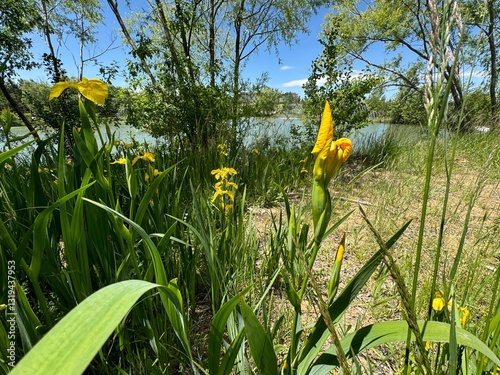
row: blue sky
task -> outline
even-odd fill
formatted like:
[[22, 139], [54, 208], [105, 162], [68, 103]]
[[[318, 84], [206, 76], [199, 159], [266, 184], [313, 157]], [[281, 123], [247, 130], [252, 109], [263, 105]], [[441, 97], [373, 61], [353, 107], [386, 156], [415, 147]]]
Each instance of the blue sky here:
[[[280, 45], [278, 57], [274, 52], [268, 52], [263, 48], [249, 58], [243, 70], [244, 78], [254, 81], [267, 71], [269, 77], [268, 86], [283, 91], [288, 91], [303, 94], [302, 85], [309, 75], [311, 63], [321, 53], [322, 47], [318, 41], [318, 37], [324, 17], [328, 13], [328, 8], [321, 8], [318, 14], [312, 17], [308, 26], [310, 31], [307, 35], [302, 33], [298, 35], [299, 42], [291, 46]], [[108, 6], [104, 3], [106, 25], [100, 27], [98, 35], [98, 46], [92, 46], [92, 52], [88, 49], [84, 52], [87, 56], [91, 53], [99, 53], [115, 40], [113, 45], [115, 48], [107, 52], [98, 59], [100, 63], [106, 65], [115, 60], [123, 64], [128, 56], [128, 49], [121, 46], [122, 42], [117, 21]], [[77, 76], [77, 65], [74, 59], [78, 60], [78, 42], [67, 41], [67, 46], [59, 46], [59, 55], [69, 76]], [[19, 74], [20, 78], [41, 81], [47, 80], [47, 74], [41, 69], [35, 69], [28, 72], [24, 71]], [[32, 35], [33, 41], [33, 52], [36, 58], [40, 58], [43, 52], [49, 52], [42, 38], [38, 35]], [[85, 65], [84, 76], [88, 78], [99, 77], [99, 67], [90, 62]], [[117, 85], [125, 85], [124, 76], [119, 76], [113, 83]]]

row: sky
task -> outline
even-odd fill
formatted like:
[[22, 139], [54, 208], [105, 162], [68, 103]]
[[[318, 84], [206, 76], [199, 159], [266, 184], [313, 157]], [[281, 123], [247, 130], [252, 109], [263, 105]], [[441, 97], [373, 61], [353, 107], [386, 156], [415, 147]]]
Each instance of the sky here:
[[[268, 53], [263, 46], [247, 60], [242, 73], [244, 78], [254, 82], [266, 72], [269, 78], [266, 85], [284, 92], [293, 92], [303, 96], [302, 85], [307, 81], [313, 60], [319, 56], [323, 47], [318, 41], [325, 15], [329, 13], [330, 7], [326, 6], [319, 9], [318, 13], [312, 16], [308, 24], [309, 34], [301, 33], [297, 35], [298, 41], [291, 46], [287, 46], [282, 43], [278, 48], [278, 57], [274, 51]], [[87, 49], [84, 53], [88, 56], [93, 53], [99, 53], [111, 45], [111, 49], [98, 58], [100, 65], [108, 65], [115, 61], [119, 62], [123, 71], [125, 67], [125, 62], [129, 55], [129, 46], [123, 46], [119, 25], [107, 3], [102, 1], [105, 21], [100, 27], [97, 36], [98, 42], [91, 50]], [[78, 57], [78, 42], [68, 39], [65, 45], [59, 47], [58, 54], [69, 76], [74, 77], [78, 76], [78, 65], [75, 61]], [[367, 51], [366, 58], [374, 62], [380, 63], [389, 56], [380, 43]], [[40, 59], [42, 54], [49, 51], [40, 35], [31, 35], [33, 42], [32, 50], [35, 57]], [[25, 79], [32, 79], [36, 81], [44, 81], [48, 79], [45, 71], [41, 69], [20, 72], [19, 77]], [[98, 67], [89, 61], [85, 66], [84, 76], [88, 78], [102, 78]], [[112, 83], [117, 86], [126, 86], [124, 74], [118, 74]], [[354, 75], [365, 67], [360, 61], [353, 64]], [[142, 5], [146, 3], [142, 0], [133, 2], [136, 11], [141, 11]], [[124, 2], [119, 2], [119, 8], [122, 13], [122, 17], [126, 19], [131, 14], [123, 11]], [[397, 91], [393, 88], [392, 92], [386, 92], [387, 97], [391, 96]]]
[[[269, 78], [267, 85], [285, 92], [293, 92], [303, 96], [302, 86], [308, 78], [312, 61], [321, 53], [322, 47], [318, 40], [318, 36], [321, 31], [323, 20], [329, 9], [323, 6], [311, 19], [308, 26], [310, 32], [306, 34], [302, 33], [298, 35], [298, 42], [289, 47], [281, 43], [278, 49], [279, 53], [277, 57], [275, 52], [267, 52], [263, 47], [248, 59], [243, 71], [244, 78], [254, 82], [261, 77], [263, 73], [267, 73]], [[87, 56], [92, 52], [99, 53], [112, 44], [112, 49], [104, 54], [98, 59], [101, 64], [105, 65], [117, 60], [123, 67], [128, 55], [128, 48], [123, 46], [118, 24], [108, 5], [104, 1], [103, 6], [105, 13], [105, 25], [100, 26], [98, 34], [98, 44], [92, 47], [92, 51], [85, 50]], [[65, 46], [60, 46], [58, 51], [64, 67], [67, 71], [69, 76], [77, 76], [78, 72], [76, 60], [78, 60], [78, 43], [68, 40]], [[42, 54], [49, 51], [40, 35], [30, 35], [33, 41], [33, 46], [32, 50], [35, 58], [39, 58]], [[47, 73], [42, 69], [32, 69], [34, 70], [20, 72], [19, 77], [25, 79], [32, 79], [36, 81], [47, 81]], [[88, 78], [100, 78], [99, 67], [90, 62], [85, 65], [84, 76]], [[118, 86], [126, 85], [124, 75], [119, 75], [112, 83]], [[121, 15], [126, 19], [126, 13]]]

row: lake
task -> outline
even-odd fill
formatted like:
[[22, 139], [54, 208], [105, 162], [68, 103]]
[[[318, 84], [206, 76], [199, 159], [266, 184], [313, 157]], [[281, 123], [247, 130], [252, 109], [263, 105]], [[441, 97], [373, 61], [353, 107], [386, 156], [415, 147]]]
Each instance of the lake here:
[[[250, 145], [255, 138], [265, 137], [272, 139], [280, 136], [286, 139], [290, 136], [294, 128], [299, 129], [303, 126], [299, 118], [273, 118], [275, 119], [255, 120], [255, 127], [252, 123], [245, 132], [244, 145]], [[127, 143], [131, 143], [133, 139], [141, 143], [145, 142], [152, 144], [163, 143], [161, 138], [155, 138], [148, 133], [130, 126], [123, 125], [121, 126], [112, 126], [111, 131], [115, 133], [115, 139]], [[373, 123], [361, 129], [353, 131], [349, 136], [353, 142], [359, 141], [369, 136], [377, 138], [383, 135], [389, 127], [389, 124], [379, 123]], [[12, 127], [10, 136], [15, 137], [21, 136], [27, 133], [26, 127]], [[47, 136], [46, 132], [40, 131], [39, 133], [43, 140]], [[106, 137], [105, 126], [100, 128], [104, 137]], [[6, 144], [0, 140], [0, 146], [3, 151]], [[29, 136], [25, 141], [33, 139]]]

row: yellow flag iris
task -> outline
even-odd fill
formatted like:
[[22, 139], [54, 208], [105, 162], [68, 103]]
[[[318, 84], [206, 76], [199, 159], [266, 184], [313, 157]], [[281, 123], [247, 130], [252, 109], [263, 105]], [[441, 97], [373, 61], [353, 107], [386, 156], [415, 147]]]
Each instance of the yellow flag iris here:
[[343, 163], [348, 159], [351, 154], [353, 149], [351, 140], [347, 138], [341, 138], [334, 141], [333, 138], [334, 133], [333, 122], [330, 106], [328, 102], [326, 102], [322, 117], [321, 123], [316, 142], [312, 152], [315, 157], [315, 163], [313, 171], [314, 177], [317, 181], [321, 180], [327, 185]]
[[313, 173], [312, 204], [313, 223], [315, 230], [315, 240], [320, 243], [331, 215], [331, 199], [328, 189], [328, 185], [330, 181], [337, 172], [342, 164], [348, 159], [352, 152], [352, 141], [346, 138], [341, 138], [337, 140], [333, 140], [334, 133], [333, 122], [330, 105], [326, 101], [317, 138], [312, 153], [315, 158]]
[[79, 91], [81, 95], [95, 103], [101, 105], [105, 105], [105, 100], [108, 95], [108, 89], [104, 82], [95, 78], [91, 79], [83, 78], [80, 82], [76, 83], [64, 82], [59, 82], [54, 85], [51, 89], [49, 96], [49, 100], [60, 96], [66, 89], [71, 88]]

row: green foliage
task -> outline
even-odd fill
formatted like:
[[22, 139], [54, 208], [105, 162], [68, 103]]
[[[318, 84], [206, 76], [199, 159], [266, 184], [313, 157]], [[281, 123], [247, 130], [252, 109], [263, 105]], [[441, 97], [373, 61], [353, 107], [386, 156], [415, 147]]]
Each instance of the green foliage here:
[[363, 73], [354, 78], [352, 66], [346, 60], [346, 55], [340, 39], [337, 26], [331, 24], [329, 29], [324, 31], [325, 37], [320, 41], [324, 47], [320, 56], [312, 62], [312, 73], [304, 87], [306, 97], [303, 105], [304, 115], [304, 124], [307, 130], [307, 137], [311, 138], [316, 132], [317, 125], [321, 117], [321, 113], [325, 99], [329, 101], [332, 109], [332, 115], [335, 126], [335, 133], [337, 137], [342, 137], [348, 134], [351, 130], [360, 128], [367, 125], [369, 110], [365, 103], [365, 98], [380, 81], [375, 75]]
[[0, 78], [2, 81], [7, 78], [13, 76], [18, 69], [29, 69], [35, 65], [30, 50], [32, 44], [31, 39], [25, 36], [25, 34], [33, 31], [41, 22], [37, 7], [32, 1], [25, 1], [7, 0], [1, 2], [0, 9]]
[[422, 126], [425, 127], [427, 122], [426, 112], [424, 106], [424, 99], [422, 93], [406, 88], [401, 88], [392, 100], [389, 103], [389, 110], [390, 122], [394, 124], [398, 124]]

